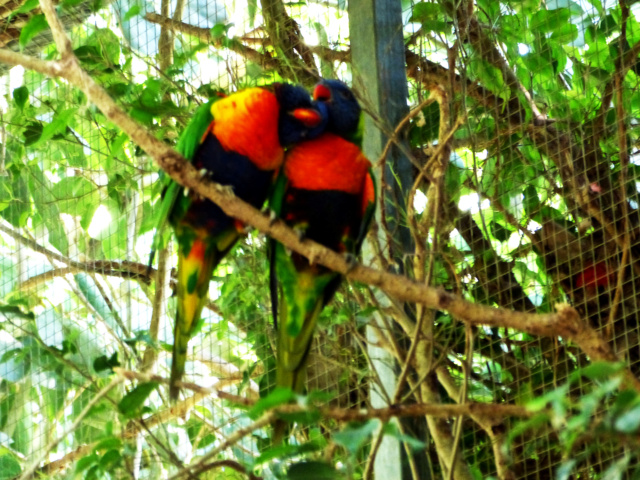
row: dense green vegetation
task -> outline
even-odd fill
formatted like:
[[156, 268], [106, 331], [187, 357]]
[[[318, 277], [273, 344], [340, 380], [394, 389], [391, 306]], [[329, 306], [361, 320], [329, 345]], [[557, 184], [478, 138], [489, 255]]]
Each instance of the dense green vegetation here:
[[[170, 275], [146, 270], [158, 193], [156, 164], [72, 84], [18, 67], [6, 71], [0, 121], [0, 479], [10, 479], [34, 466], [45, 478], [171, 478], [191, 463], [204, 478], [369, 478], [379, 436], [400, 439], [407, 478], [506, 479], [549, 478], [631, 478], [638, 461], [638, 428], [640, 421], [639, 352], [640, 223], [637, 156], [640, 64], [640, 3], [555, 0], [403, 3], [405, 54], [411, 111], [404, 128], [415, 181], [393, 207], [399, 224], [410, 235], [400, 247], [387, 210], [382, 210], [363, 261], [378, 269], [396, 271], [479, 304], [504, 308], [503, 320], [470, 327], [466, 317], [387, 297], [381, 289], [347, 281], [323, 313], [309, 368], [309, 402], [331, 410], [288, 413], [298, 424], [289, 447], [270, 448], [268, 426], [252, 423], [291, 398], [272, 396], [248, 407], [267, 392], [275, 366], [264, 236], [252, 231], [216, 271], [210, 287], [211, 302], [187, 369], [187, 381], [226, 392], [225, 399], [195, 389], [184, 391], [187, 398], [170, 409], [162, 379], [138, 376], [113, 385], [113, 368], [168, 377], [174, 305]], [[285, 80], [312, 87], [318, 75], [358, 81], [350, 60], [348, 7], [342, 2], [187, 2], [176, 15], [165, 1], [159, 9], [148, 3], [83, 4], [65, 0], [59, 6], [81, 66], [134, 118], [165, 143], [173, 145], [197, 106], [214, 92]], [[378, 372], [371, 368], [369, 342], [383, 348], [394, 358], [402, 383], [389, 401], [403, 420], [387, 422], [368, 415], [354, 423], [334, 420], [347, 409], [369, 409]], [[58, 58], [38, 2], [26, 1], [7, 21], [6, 35], [23, 26], [4, 46], [51, 59]], [[459, 417], [403, 417], [403, 406], [473, 402], [497, 405]], [[505, 329], [512, 311], [549, 314], [561, 303], [573, 305], [582, 320], [576, 324], [566, 318], [542, 331], [543, 316]], [[502, 405], [531, 406], [529, 417], [522, 411], [503, 414]], [[162, 22], [161, 11], [182, 22]], [[160, 255], [174, 267], [174, 254]], [[613, 359], [609, 347], [623, 363], [604, 363]], [[358, 92], [367, 111], [367, 92]]]

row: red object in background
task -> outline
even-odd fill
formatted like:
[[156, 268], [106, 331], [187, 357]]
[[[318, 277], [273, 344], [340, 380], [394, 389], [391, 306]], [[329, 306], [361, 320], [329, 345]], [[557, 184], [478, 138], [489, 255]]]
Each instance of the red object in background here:
[[597, 183], [596, 184], [595, 182], [590, 184], [590, 188], [591, 192], [596, 193], [601, 193], [603, 190], [601, 186]]
[[577, 275], [576, 282], [576, 288], [586, 287], [589, 290], [594, 290], [601, 286], [605, 287], [613, 281], [615, 274], [609, 268], [605, 262], [599, 262], [594, 264], [593, 263], [587, 264], [584, 270]]

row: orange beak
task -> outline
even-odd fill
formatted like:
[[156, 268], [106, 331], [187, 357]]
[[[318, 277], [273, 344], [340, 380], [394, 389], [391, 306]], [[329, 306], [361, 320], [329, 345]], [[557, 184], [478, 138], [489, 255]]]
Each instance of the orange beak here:
[[315, 88], [313, 93], [313, 97], [315, 101], [321, 100], [324, 101], [329, 101], [331, 98], [331, 93], [329, 89], [325, 86], [321, 84], [317, 84]]
[[299, 108], [294, 110], [291, 114], [298, 120], [307, 127], [312, 128], [316, 127], [321, 123], [322, 119], [321, 114], [317, 110], [309, 108]]

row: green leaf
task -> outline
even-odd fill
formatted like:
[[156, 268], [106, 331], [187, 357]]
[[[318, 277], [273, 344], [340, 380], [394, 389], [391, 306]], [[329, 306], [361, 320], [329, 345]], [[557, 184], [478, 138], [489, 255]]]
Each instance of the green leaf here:
[[599, 16], [601, 17], [605, 16], [605, 11], [600, 0], [585, 0], [595, 8], [596, 8], [597, 11]]
[[153, 114], [139, 108], [133, 108], [130, 110], [129, 115], [135, 120], [145, 125], [150, 126], [153, 124]]
[[[4, 201], [8, 201], [8, 205], [4, 207], [0, 213], [2, 217], [15, 227], [23, 227], [29, 213], [31, 213], [31, 203], [29, 199], [29, 191], [27, 183], [25, 180], [25, 176], [26, 169], [17, 172], [12, 168], [12, 175], [8, 178], [0, 178], [0, 182], [3, 186], [2, 193], [2, 197]], [[7, 189], [9, 189], [9, 193], [7, 195]]]
[[29, 191], [33, 199], [40, 217], [39, 223], [44, 224], [49, 232], [48, 241], [57, 249], [62, 253], [66, 255], [68, 252], [68, 241], [65, 230], [60, 218], [60, 212], [57, 205], [55, 196], [51, 193], [53, 188], [50, 181], [36, 164], [29, 165]]
[[116, 437], [111, 437], [101, 441], [94, 446], [94, 450], [98, 451], [99, 450], [109, 450], [118, 449], [122, 448], [122, 440]]
[[13, 18], [15, 16], [19, 14], [24, 14], [29, 12], [35, 8], [39, 5], [39, 0], [28, 0], [17, 9], [11, 12], [6, 21], [7, 24], [9, 24]]
[[256, 418], [263, 414], [266, 411], [285, 404], [295, 401], [296, 395], [289, 388], [277, 387], [267, 396], [258, 400], [248, 413], [252, 418]]
[[210, 33], [213, 40], [219, 40], [225, 37], [229, 28], [234, 24], [230, 24], [218, 23], [211, 28]]
[[614, 363], [601, 361], [597, 361], [587, 366], [576, 372], [592, 380], [599, 381], [609, 380], [613, 376], [622, 370], [624, 366], [623, 363]]
[[247, 3], [247, 13], [249, 22], [249, 26], [251, 29], [254, 28], [255, 19], [257, 11], [257, 0], [248, 0]]
[[56, 198], [59, 210], [63, 213], [68, 213], [73, 215], [77, 215], [86, 209], [96, 209], [100, 201], [100, 196], [94, 184], [84, 177], [65, 177], [53, 186], [52, 193]]
[[52, 139], [55, 135], [64, 133], [77, 111], [77, 108], [70, 108], [55, 114], [52, 121], [44, 127], [42, 133], [37, 141], [31, 146], [38, 147]]
[[128, 418], [138, 417], [147, 399], [151, 394], [159, 385], [157, 382], [149, 382], [140, 384], [130, 392], [125, 395], [119, 403], [118, 406], [119, 411]]
[[525, 189], [523, 193], [523, 206], [525, 211], [527, 215], [531, 215], [537, 210], [538, 210], [541, 204], [536, 187], [532, 185], [528, 185]]
[[96, 372], [100, 372], [106, 370], [110, 370], [115, 367], [119, 367], [121, 365], [118, 360], [118, 353], [114, 352], [111, 357], [107, 357], [106, 355], [102, 355], [96, 358], [93, 363], [93, 367]]
[[123, 21], [127, 21], [134, 17], [141, 14], [141, 6], [137, 4], [133, 6], [128, 10], [123, 18]]
[[101, 28], [95, 30], [93, 34], [87, 39], [87, 44], [97, 47], [100, 56], [103, 64], [106, 66], [114, 66], [119, 64], [121, 52], [120, 40], [110, 28]]
[[453, 201], [457, 201], [460, 195], [462, 182], [460, 169], [455, 165], [451, 161], [447, 166], [444, 182], [446, 192], [448, 197]]
[[87, 456], [79, 459], [76, 465], [75, 469], [76, 473], [80, 473], [86, 470], [92, 466], [96, 464], [99, 459], [97, 454], [93, 453], [93, 454]]
[[107, 472], [110, 468], [111, 469], [117, 465], [121, 461], [122, 457], [121, 453], [117, 450], [111, 450], [107, 451], [102, 457], [99, 462], [100, 467]]
[[22, 133], [24, 140], [24, 145], [29, 146], [33, 144], [38, 141], [38, 140], [42, 134], [44, 128], [42, 124], [38, 122], [29, 122], [25, 127]]
[[13, 90], [12, 94], [17, 106], [22, 110], [26, 104], [26, 103], [29, 98], [29, 91], [26, 86], [22, 86]]
[[447, 21], [441, 6], [436, 3], [421, 2], [414, 5], [410, 21], [420, 23], [425, 31], [430, 31], [450, 33], [452, 27], [451, 23]]
[[294, 464], [288, 469], [287, 473], [286, 480], [331, 480], [345, 478], [333, 466], [325, 462], [313, 461], [308, 461]]
[[113, 330], [119, 335], [124, 335], [116, 318], [117, 312], [114, 305], [107, 302], [91, 276], [84, 273], [76, 273], [74, 278], [80, 291], [87, 301], [96, 312], [109, 326]]
[[21, 467], [19, 462], [15, 459], [13, 455], [9, 454], [5, 454], [0, 456], [0, 480], [7, 480], [12, 479], [16, 477], [21, 474]]
[[552, 10], [541, 9], [533, 14], [530, 21], [530, 28], [533, 33], [547, 33], [556, 31], [565, 26], [570, 19], [571, 13], [568, 8], [560, 8]]
[[506, 242], [511, 236], [511, 231], [506, 228], [501, 224], [495, 221], [490, 221], [489, 227], [493, 236], [498, 240], [502, 242]]
[[49, 26], [44, 15], [45, 14], [39, 14], [32, 17], [26, 25], [22, 28], [20, 32], [19, 41], [20, 49], [23, 50], [28, 43], [39, 33], [49, 28]]
[[495, 92], [499, 92], [503, 89], [504, 85], [504, 81], [503, 76], [501, 71], [490, 63], [484, 60], [482, 60], [479, 65], [478, 71], [478, 75], [482, 83]]
[[439, 4], [435, 3], [422, 2], [414, 4], [412, 11], [412, 14], [409, 21], [412, 22], [421, 23], [425, 21], [434, 19], [442, 15], [442, 9]]
[[544, 426], [548, 425], [550, 420], [549, 416], [545, 413], [540, 413], [524, 421], [518, 422], [514, 427], [510, 429], [508, 434], [509, 442], [523, 434], [530, 430], [536, 430]]
[[364, 445], [379, 426], [381, 422], [377, 419], [371, 419], [366, 422], [360, 423], [350, 423], [340, 432], [335, 433], [333, 438], [336, 443], [346, 448], [351, 454], [355, 455], [358, 451]]
[[576, 25], [570, 23], [566, 23], [552, 33], [551, 38], [561, 44], [567, 44], [571, 43], [578, 38], [578, 29]]
[[78, 5], [84, 1], [85, 0], [64, 0], [60, 3], [62, 10], [67, 10], [72, 8]]

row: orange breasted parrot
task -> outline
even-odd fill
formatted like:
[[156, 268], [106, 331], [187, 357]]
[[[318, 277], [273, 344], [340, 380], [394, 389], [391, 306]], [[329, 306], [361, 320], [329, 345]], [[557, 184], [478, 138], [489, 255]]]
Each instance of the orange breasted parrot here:
[[[284, 157], [284, 147], [320, 134], [326, 119], [312, 104], [310, 95], [301, 87], [283, 83], [259, 88], [249, 88], [225, 97], [214, 98], [199, 108], [179, 139], [177, 150], [207, 177], [218, 183], [230, 186], [238, 197], [257, 208], [262, 207]], [[173, 228], [178, 246], [177, 312], [175, 321], [173, 353], [170, 383], [170, 398], [175, 401], [180, 392], [176, 384], [184, 373], [188, 343], [195, 331], [208, 295], [209, 283], [214, 269], [243, 233], [244, 226], [237, 220], [226, 215], [219, 206], [169, 180], [160, 206], [157, 232], [161, 231], [167, 220]], [[155, 240], [154, 248], [158, 248], [162, 240]], [[162, 238], [156, 232], [156, 239]]]
[[[270, 204], [279, 217], [303, 236], [350, 257], [358, 254], [372, 218], [375, 204], [375, 188], [370, 163], [354, 140], [360, 140], [361, 110], [353, 94], [342, 82], [325, 80], [316, 87], [314, 96], [318, 104], [328, 111], [328, 122], [324, 133], [315, 139], [297, 144], [287, 152], [283, 169], [276, 182]], [[341, 275], [323, 266], [310, 263], [307, 258], [295, 252], [291, 253], [282, 245], [272, 241], [270, 245], [270, 282], [274, 320], [277, 330], [277, 361], [276, 386], [288, 388], [297, 393], [303, 392], [306, 378], [305, 366], [317, 320], [323, 308], [333, 297], [342, 279]], [[285, 425], [279, 421], [274, 425], [274, 443], [281, 443]]]

